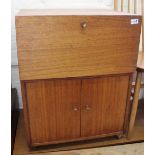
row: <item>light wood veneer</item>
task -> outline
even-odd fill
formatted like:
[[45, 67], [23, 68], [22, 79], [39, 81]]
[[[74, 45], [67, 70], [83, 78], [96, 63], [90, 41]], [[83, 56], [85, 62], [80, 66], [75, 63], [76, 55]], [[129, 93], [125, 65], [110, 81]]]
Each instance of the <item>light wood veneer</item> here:
[[[136, 68], [141, 26], [141, 16], [128, 14], [119, 14], [94, 10], [76, 10], [72, 12], [71, 10], [53, 10], [49, 11], [39, 10], [27, 10], [19, 13], [16, 17], [17, 45], [18, 52], [19, 68], [22, 91], [24, 114], [24, 118], [28, 144], [31, 146], [37, 146], [44, 145], [91, 139], [115, 135], [125, 135], [128, 130], [128, 120], [130, 113], [130, 98], [132, 75]], [[131, 24], [131, 19], [138, 19], [138, 24]]]
[[[141, 16], [121, 15], [116, 16], [108, 15], [103, 15], [97, 16], [89, 15], [69, 15], [57, 15], [41, 15], [27, 16], [21, 15], [16, 17], [16, 21], [17, 41], [20, 75], [21, 80], [41, 79], [54, 78], [79, 77], [84, 76], [90, 76], [114, 74], [134, 72], [136, 69], [137, 58], [139, 45], [139, 39], [141, 28]], [[139, 24], [135, 25], [131, 25], [131, 19], [134, 18], [139, 19]], [[86, 24], [86, 28], [82, 28], [81, 24]]]

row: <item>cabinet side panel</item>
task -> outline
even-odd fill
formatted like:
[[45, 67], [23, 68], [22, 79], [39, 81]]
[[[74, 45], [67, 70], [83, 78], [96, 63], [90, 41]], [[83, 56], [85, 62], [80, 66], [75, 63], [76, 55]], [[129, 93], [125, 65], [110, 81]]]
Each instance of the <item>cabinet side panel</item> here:
[[133, 80], [133, 73], [131, 73], [130, 76], [128, 88], [127, 101], [126, 111], [124, 123], [124, 133], [127, 134], [128, 133], [129, 121], [130, 116], [131, 112], [131, 107], [132, 103], [130, 99], [131, 99], [132, 84]]
[[29, 118], [27, 104], [27, 98], [26, 91], [25, 82], [23, 81], [21, 81], [21, 87], [22, 97], [23, 107], [24, 121], [24, 125], [26, 133], [26, 136], [28, 144], [29, 145], [31, 146], [31, 138], [30, 129]]
[[[105, 77], [101, 78], [87, 79], [82, 81], [82, 123], [81, 121], [82, 130], [81, 128], [82, 136], [88, 136], [93, 135], [106, 134], [116, 132], [123, 131], [124, 121], [126, 106], [127, 94], [128, 88], [129, 76], [127, 75], [123, 75], [121, 76], [117, 76]], [[85, 109], [87, 105], [91, 109], [89, 110]]]

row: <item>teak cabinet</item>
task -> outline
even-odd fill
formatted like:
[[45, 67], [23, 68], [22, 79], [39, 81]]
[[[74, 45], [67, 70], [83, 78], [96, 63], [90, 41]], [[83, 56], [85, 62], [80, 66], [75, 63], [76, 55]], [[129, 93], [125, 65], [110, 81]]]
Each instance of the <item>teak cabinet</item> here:
[[128, 130], [128, 118], [130, 114], [130, 95], [132, 79], [132, 75], [135, 70], [138, 52], [141, 24], [141, 16], [135, 15], [107, 12], [100, 10], [22, 10], [16, 17], [16, 23], [17, 43], [19, 66], [23, 103], [25, 126], [29, 146], [35, 146], [59, 143], [89, 139], [103, 137], [111, 135], [124, 135]]

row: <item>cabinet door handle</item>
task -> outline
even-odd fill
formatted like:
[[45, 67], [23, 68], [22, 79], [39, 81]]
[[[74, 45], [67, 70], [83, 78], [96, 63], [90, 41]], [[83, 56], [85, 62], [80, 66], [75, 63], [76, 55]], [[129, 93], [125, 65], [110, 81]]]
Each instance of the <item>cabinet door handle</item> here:
[[81, 26], [82, 28], [86, 28], [87, 27], [87, 23], [85, 22], [81, 22]]
[[78, 111], [78, 108], [77, 107], [73, 107], [73, 111]]
[[91, 107], [88, 105], [87, 104], [85, 108], [87, 111], [91, 110]]

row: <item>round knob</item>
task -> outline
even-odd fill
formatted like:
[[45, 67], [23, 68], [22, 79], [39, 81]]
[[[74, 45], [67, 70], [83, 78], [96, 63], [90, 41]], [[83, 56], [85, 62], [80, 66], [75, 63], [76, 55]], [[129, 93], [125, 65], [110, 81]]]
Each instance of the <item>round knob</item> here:
[[74, 106], [73, 111], [78, 111], [78, 109], [79, 108], [75, 107]]
[[91, 108], [90, 109], [89, 105], [86, 105], [86, 109], [88, 112]]
[[82, 28], [86, 28], [87, 27], [87, 23], [86, 22], [82, 22], [81, 25]]

